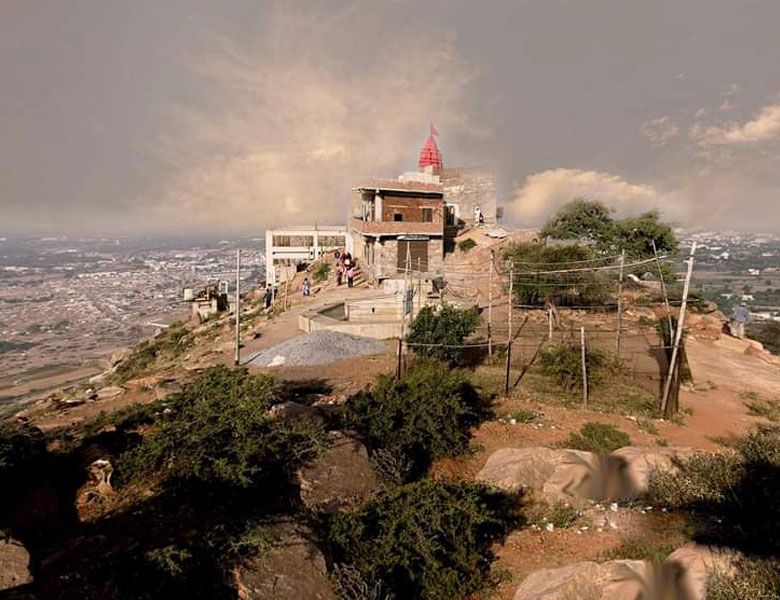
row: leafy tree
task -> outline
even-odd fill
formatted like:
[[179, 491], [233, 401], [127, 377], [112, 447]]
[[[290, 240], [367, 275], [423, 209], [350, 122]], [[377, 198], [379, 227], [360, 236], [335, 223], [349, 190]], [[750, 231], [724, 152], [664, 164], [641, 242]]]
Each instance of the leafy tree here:
[[180, 392], [166, 398], [167, 410], [162, 412], [147, 432], [138, 446], [120, 456], [118, 470], [124, 479], [149, 477], [155, 475], [221, 481], [240, 486], [248, 486], [288, 467], [292, 468], [314, 455], [323, 442], [325, 434], [320, 427], [310, 423], [292, 423], [282, 420], [271, 420], [266, 411], [277, 399], [277, 387], [273, 378], [263, 375], [249, 375], [245, 369], [229, 369], [219, 365], [206, 370]]
[[618, 251], [624, 249], [629, 258], [640, 259], [654, 256], [652, 244], [654, 240], [659, 255], [663, 253], [673, 255], [679, 251], [679, 243], [670, 225], [660, 220], [660, 213], [656, 210], [652, 210], [638, 216], [620, 220], [615, 223], [616, 232], [615, 239]]
[[610, 210], [601, 202], [579, 197], [563, 206], [558, 212], [542, 229], [540, 233], [542, 237], [564, 240], [583, 240], [595, 243], [603, 250], [609, 247], [614, 243], [615, 229]]
[[462, 372], [448, 369], [446, 364], [432, 360], [418, 360], [399, 382], [391, 376], [380, 376], [375, 385], [352, 396], [344, 406], [340, 417], [343, 427], [354, 429], [364, 436], [372, 451], [385, 450], [398, 462], [410, 464], [408, 476], [420, 476], [435, 459], [460, 454], [466, 450], [470, 437], [470, 428], [480, 423], [487, 415], [486, 404]]
[[424, 600], [446, 600], [469, 597], [494, 586], [496, 582], [490, 568], [494, 557], [490, 549], [491, 544], [505, 536], [520, 520], [514, 498], [480, 485], [451, 483], [425, 480], [398, 487], [380, 499], [366, 503], [353, 511], [332, 516], [328, 524], [329, 549], [333, 563], [351, 565], [360, 571], [365, 581], [378, 581], [396, 598], [418, 598]]
[[515, 271], [513, 293], [516, 302], [522, 305], [542, 306], [548, 303], [560, 306], [571, 306], [601, 304], [608, 300], [614, 289], [614, 284], [608, 279], [609, 275], [585, 270], [577, 270], [564, 274], [549, 274], [545, 272], [568, 268], [579, 263], [593, 259], [595, 255], [591, 247], [581, 244], [572, 244], [551, 246], [538, 244], [514, 243], [508, 245], [503, 255], [504, 260], [512, 263]]
[[[465, 339], [475, 331], [479, 322], [479, 315], [477, 309], [459, 310], [447, 304], [437, 308], [428, 306], [423, 308], [412, 323], [406, 341], [412, 344], [440, 344], [446, 346], [455, 346], [462, 345]], [[439, 359], [454, 364], [464, 364], [466, 354], [462, 348], [452, 347], [420, 346], [412, 346], [413, 351], [419, 356]]]
[[615, 221], [612, 217], [610, 210], [601, 202], [577, 198], [560, 209], [558, 213], [541, 229], [542, 237], [563, 240], [580, 240], [590, 243], [599, 254], [610, 255], [625, 250], [628, 257], [636, 259], [653, 257], [652, 243], [654, 240], [659, 253], [677, 254], [679, 245], [670, 225], [660, 220], [660, 213], [655, 209], [637, 216]]

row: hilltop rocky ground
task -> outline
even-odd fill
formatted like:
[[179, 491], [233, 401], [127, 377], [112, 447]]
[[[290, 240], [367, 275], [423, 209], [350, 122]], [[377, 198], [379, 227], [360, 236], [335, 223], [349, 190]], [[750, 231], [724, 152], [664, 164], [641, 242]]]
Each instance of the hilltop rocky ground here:
[[[509, 600], [634, 599], [642, 588], [669, 586], [669, 598], [702, 598], [708, 570], [733, 568], [735, 552], [721, 551], [692, 534], [687, 514], [644, 499], [655, 469], [678, 470], [680, 460], [702, 452], [730, 456], [732, 445], [758, 427], [780, 420], [780, 361], [757, 343], [724, 335], [721, 313], [689, 314], [686, 352], [693, 379], [680, 391], [681, 414], [672, 421], [614, 399], [584, 408], [560, 391], [542, 379], [525, 378], [506, 396], [495, 380], [503, 365], [474, 367], [469, 375], [491, 403], [490, 414], [470, 427], [467, 452], [437, 456], [426, 469], [433, 481], [471, 484], [477, 482], [523, 496], [523, 517], [491, 542], [496, 597]], [[214, 366], [233, 366], [233, 333], [230, 315], [195, 326], [173, 327], [145, 345], [113, 356], [110, 370], [86, 385], [55, 393], [17, 416], [17, 421], [39, 433], [30, 468], [2, 508], [19, 518], [0, 545], [0, 594], [12, 598], [42, 598], [56, 589], [60, 597], [122, 597], [115, 582], [101, 582], [100, 559], [148, 547], [155, 535], [161, 550], [152, 558], [173, 571], [188, 560], [172, 542], [202, 537], [203, 507], [188, 504], [173, 528], [164, 521], [182, 498], [159, 492], [159, 485], [128, 485], [114, 476], [115, 462], [131, 439], [118, 435], [123, 426], [100, 421], [138, 404], [166, 412], [165, 399], [183, 390], [195, 376]], [[250, 374], [273, 374], [285, 391], [267, 412], [272, 422], [314, 424], [323, 431], [322, 452], [295, 465], [293, 496], [305, 509], [338, 517], [361, 503], [401, 494], [377, 466], [380, 454], [360, 432], [332, 424], [333, 416], [379, 376], [395, 372], [395, 344], [388, 343], [381, 352], [318, 365], [247, 366]], [[264, 522], [260, 555], [233, 563], [231, 587], [221, 588], [211, 597], [269, 598], [367, 598], [380, 589], [346, 571], [335, 578], [331, 552], [324, 549], [313, 524], [303, 522], [286, 506], [274, 520]], [[312, 299], [300, 296], [301, 277], [292, 284], [287, 307], [264, 311], [257, 300], [249, 300], [242, 328], [243, 356], [251, 356], [302, 335], [298, 328], [298, 314], [315, 306], [371, 294], [366, 288], [337, 288], [332, 278], [316, 284]], [[512, 239], [526, 241], [530, 235], [520, 234], [498, 241], [474, 230], [462, 236], [474, 239], [477, 247], [449, 259], [474, 270]], [[53, 471], [50, 454], [75, 443], [90, 439]], [[231, 528], [226, 511], [206, 519], [219, 531]], [[577, 447], [594, 430], [604, 447]], [[489, 295], [485, 286], [475, 286], [472, 299], [483, 305]], [[629, 325], [655, 313], [639, 310], [625, 314]], [[144, 515], [146, 532], [139, 533], [134, 511]], [[506, 292], [496, 283], [492, 296], [499, 305]], [[79, 535], [69, 538], [51, 533], [60, 526]], [[126, 544], [118, 544], [114, 530], [128, 533]], [[243, 490], [229, 506], [244, 508]]]

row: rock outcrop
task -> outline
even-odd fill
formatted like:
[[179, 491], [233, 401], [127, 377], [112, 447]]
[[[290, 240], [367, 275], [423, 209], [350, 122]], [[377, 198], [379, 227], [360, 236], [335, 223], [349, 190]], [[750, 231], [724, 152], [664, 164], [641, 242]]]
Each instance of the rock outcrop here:
[[544, 447], [527, 447], [525, 448], [503, 448], [496, 451], [489, 457], [485, 465], [476, 476], [477, 481], [490, 484], [508, 491], [516, 491], [522, 489], [529, 489], [541, 491], [545, 484], [553, 475], [558, 466], [566, 462], [568, 454], [566, 450], [552, 449]]
[[555, 569], [544, 569], [530, 574], [520, 586], [514, 596], [515, 600], [635, 600], [642, 591], [642, 582], [646, 576], [647, 566], [643, 561], [616, 560], [604, 563], [582, 562]]
[[696, 453], [694, 449], [682, 447], [648, 447], [628, 446], [616, 450], [610, 455], [624, 461], [626, 473], [628, 480], [627, 484], [631, 491], [631, 496], [639, 496], [647, 491], [652, 472], [656, 470], [669, 471], [675, 471], [677, 461], [688, 459]]
[[531, 573], [519, 587], [513, 600], [635, 600], [639, 598], [667, 598], [677, 600], [705, 600], [707, 574], [714, 568], [729, 568], [729, 557], [704, 546], [687, 546], [674, 551], [661, 565], [643, 561], [615, 560], [602, 563], [582, 562], [555, 569], [546, 569]]
[[330, 512], [335, 512], [344, 508], [355, 502], [359, 502], [368, 498], [380, 489], [381, 485], [369, 460], [367, 449], [361, 442], [342, 432], [331, 432], [331, 446], [310, 464], [298, 471], [301, 491], [301, 498], [306, 506]]
[[312, 420], [323, 421], [324, 417], [319, 408], [290, 401], [276, 404], [269, 409], [267, 413], [270, 419], [283, 419], [293, 421]]
[[30, 556], [28, 552], [22, 544], [12, 539], [0, 539], [0, 590], [5, 590], [32, 582], [32, 577], [29, 570]]
[[726, 552], [714, 549], [710, 547], [697, 545], [690, 545], [678, 549], [666, 558], [666, 563], [677, 563], [684, 569], [680, 584], [681, 588], [691, 598], [695, 600], [704, 600], [706, 596], [706, 586], [708, 574], [714, 570], [731, 571], [734, 555]]
[[238, 595], [241, 600], [299, 600], [303, 599], [320, 600], [335, 600], [336, 598], [328, 578], [324, 556], [312, 541], [313, 537], [312, 531], [306, 527], [293, 522], [284, 522], [271, 527], [271, 545], [257, 558], [236, 568], [234, 574]]
[[600, 456], [589, 452], [539, 447], [522, 448], [504, 448], [493, 453], [477, 476], [477, 480], [509, 491], [523, 489], [560, 499], [627, 499], [637, 497], [647, 491], [650, 475], [654, 469], [673, 470], [675, 458], [687, 458], [693, 454], [693, 450], [685, 448], [624, 447], [608, 455]]

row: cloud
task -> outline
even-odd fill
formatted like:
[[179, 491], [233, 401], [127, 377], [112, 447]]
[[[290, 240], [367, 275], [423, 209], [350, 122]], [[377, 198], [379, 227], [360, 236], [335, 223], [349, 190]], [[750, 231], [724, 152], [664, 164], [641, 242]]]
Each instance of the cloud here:
[[655, 146], [661, 146], [665, 145], [672, 139], [678, 136], [680, 130], [678, 125], [669, 117], [665, 116], [645, 121], [641, 124], [639, 130], [641, 134]]
[[780, 104], [772, 104], [761, 108], [753, 119], [741, 124], [737, 122], [733, 122], [723, 125], [704, 126], [698, 123], [693, 125], [689, 132], [690, 137], [701, 147], [714, 146], [735, 146], [756, 144], [780, 139]]
[[344, 31], [369, 31], [371, 12], [356, 4], [338, 14], [305, 14], [282, 8], [273, 13], [254, 45], [212, 35], [208, 50], [192, 58], [190, 64], [213, 96], [210, 108], [175, 106], [168, 109], [177, 131], [161, 140], [159, 149], [170, 168], [162, 184], [147, 195], [147, 202], [160, 220], [174, 220], [187, 228], [263, 229], [267, 224], [343, 222], [352, 184], [362, 177], [392, 175], [403, 168], [411, 168], [432, 119], [446, 137], [481, 135], [481, 130], [471, 123], [464, 102], [472, 80], [471, 68], [458, 56], [449, 37], [393, 32], [392, 44], [369, 45], [370, 51], [361, 53], [345, 36]]
[[599, 171], [559, 168], [536, 173], [527, 177], [521, 187], [517, 186], [508, 207], [509, 216], [525, 225], [530, 226], [541, 225], [562, 206], [577, 197], [601, 200], [610, 207], [615, 209], [618, 216], [624, 216], [655, 208], [663, 209], [667, 216], [678, 217], [684, 205], [674, 194], [669, 195], [660, 192], [650, 185], [631, 183], [617, 175]]

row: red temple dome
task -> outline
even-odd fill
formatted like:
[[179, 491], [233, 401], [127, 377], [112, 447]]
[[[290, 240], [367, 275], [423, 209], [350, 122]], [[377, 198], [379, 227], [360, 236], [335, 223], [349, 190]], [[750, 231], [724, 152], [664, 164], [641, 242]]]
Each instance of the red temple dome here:
[[429, 135], [420, 151], [418, 165], [421, 168], [431, 166], [435, 168], [442, 168], [443, 166], [442, 156], [433, 136], [438, 135], [438, 133], [435, 127], [431, 122]]

